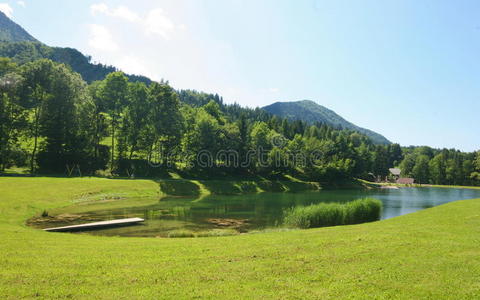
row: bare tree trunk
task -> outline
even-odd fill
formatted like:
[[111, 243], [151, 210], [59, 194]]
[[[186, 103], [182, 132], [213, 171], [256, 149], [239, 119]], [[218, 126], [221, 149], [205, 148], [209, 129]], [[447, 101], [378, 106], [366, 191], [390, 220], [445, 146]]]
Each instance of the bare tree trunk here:
[[157, 138], [155, 138], [150, 145], [148, 153], [148, 157], [147, 159], [150, 164], [153, 164], [152, 159], [152, 155], [154, 146], [157, 140]]
[[130, 162], [131, 160], [136, 147], [136, 143], [132, 145], [130, 151], [129, 156], [128, 160], [129, 159]]
[[30, 162], [30, 166], [31, 174], [34, 174], [35, 172], [35, 159], [38, 141], [38, 130], [39, 116], [39, 112], [40, 108], [38, 107], [36, 107], [34, 111], [35, 118], [34, 129], [34, 145], [31, 156]]
[[112, 129], [111, 146], [111, 167], [110, 165], [111, 172], [113, 172], [114, 164], [114, 155], [115, 133], [115, 113], [112, 117]]
[[99, 134], [100, 122], [98, 112], [96, 113], [95, 122], [96, 125], [95, 130], [95, 135], [94, 140], [95, 138], [94, 153], [94, 158], [96, 162], [99, 156], [99, 152], [100, 136], [99, 138], [100, 132]]

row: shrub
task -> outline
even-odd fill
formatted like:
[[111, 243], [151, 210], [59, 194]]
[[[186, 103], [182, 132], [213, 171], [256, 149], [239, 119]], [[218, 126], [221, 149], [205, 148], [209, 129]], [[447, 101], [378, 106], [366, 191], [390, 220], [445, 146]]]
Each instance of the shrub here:
[[195, 233], [191, 231], [185, 230], [176, 230], [168, 232], [168, 236], [170, 238], [186, 238], [195, 237]]
[[285, 211], [284, 216], [284, 224], [290, 227], [307, 228], [342, 225], [349, 224], [355, 224], [374, 221], [379, 219], [381, 214], [382, 204], [380, 200], [369, 198], [359, 199], [345, 204], [337, 203], [322, 203], [314, 205], [296, 207]]
[[381, 214], [382, 208], [382, 203], [380, 200], [372, 198], [367, 198], [363, 199], [359, 199], [345, 204], [345, 224], [355, 224], [375, 221], [379, 219]]

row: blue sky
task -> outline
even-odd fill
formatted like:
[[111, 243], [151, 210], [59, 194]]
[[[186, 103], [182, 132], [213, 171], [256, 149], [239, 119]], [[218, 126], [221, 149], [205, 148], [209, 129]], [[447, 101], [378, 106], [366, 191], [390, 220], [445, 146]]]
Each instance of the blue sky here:
[[253, 107], [266, 105], [276, 101], [310, 99], [335, 111], [346, 119], [360, 126], [374, 130], [403, 145], [427, 145], [440, 148], [445, 147], [471, 151], [480, 149], [479, 117], [480, 113], [480, 1], [404, 0], [372, 1], [258, 0], [122, 1], [81, 1], [25, 0], [21, 1], [0, 1], [0, 8], [39, 40], [51, 46], [74, 47], [92, 56], [94, 61], [115, 65], [127, 72], [144, 74], [155, 79], [167, 79], [176, 88], [187, 88], [220, 93], [226, 101]]

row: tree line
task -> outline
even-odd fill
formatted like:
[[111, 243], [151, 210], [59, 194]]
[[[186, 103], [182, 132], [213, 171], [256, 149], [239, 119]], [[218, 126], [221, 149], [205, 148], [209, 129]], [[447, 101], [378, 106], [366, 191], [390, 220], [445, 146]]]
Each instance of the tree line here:
[[[15, 167], [27, 169], [32, 173], [70, 174], [75, 170], [84, 174], [110, 174], [124, 176], [158, 176], [169, 170], [176, 170], [197, 176], [230, 174], [271, 176], [290, 175], [315, 181], [332, 182], [354, 178], [373, 179], [377, 176], [385, 177], [392, 166], [402, 166], [406, 175], [412, 175], [424, 183], [461, 184], [478, 184], [480, 180], [479, 154], [419, 148], [401, 148], [398, 144], [376, 145], [366, 136], [356, 132], [331, 127], [324, 124], [309, 124], [273, 116], [260, 109], [244, 108], [237, 104], [225, 104], [221, 96], [189, 90], [176, 91], [166, 81], [148, 83], [131, 81], [121, 72], [111, 72], [102, 80], [88, 84], [66, 65], [43, 59], [18, 65], [7, 58], [0, 58], [0, 171]], [[428, 175], [421, 173], [428, 164]]]
[[424, 183], [446, 185], [480, 185], [480, 151], [473, 153], [466, 153], [453, 149], [434, 149], [424, 146], [422, 147], [410, 147], [404, 149], [404, 158], [399, 166], [402, 171], [402, 175], [406, 177], [413, 177], [417, 182]]

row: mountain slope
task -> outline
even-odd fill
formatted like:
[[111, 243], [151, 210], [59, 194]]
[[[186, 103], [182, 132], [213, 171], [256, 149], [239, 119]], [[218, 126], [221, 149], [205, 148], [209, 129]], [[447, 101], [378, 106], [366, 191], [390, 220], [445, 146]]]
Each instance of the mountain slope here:
[[33, 37], [26, 31], [20, 26], [8, 18], [4, 13], [0, 11], [0, 41], [5, 42], [16, 42], [25, 41], [36, 42], [37, 40]]
[[391, 142], [381, 135], [368, 129], [362, 128], [349, 122], [337, 114], [333, 111], [310, 100], [300, 100], [302, 101], [288, 102], [277, 102], [262, 108], [263, 109], [271, 114], [293, 120], [301, 120], [312, 124], [315, 123], [322, 123], [338, 128], [353, 130], [363, 134], [371, 138], [374, 143], [379, 144], [390, 144]]
[[[8, 18], [4, 13], [0, 12], [0, 57], [10, 57], [14, 62], [21, 64], [39, 59], [46, 58], [59, 63], [63, 63], [70, 66], [76, 72], [80, 73], [83, 79], [88, 82], [104, 79], [106, 75], [117, 70], [115, 67], [101, 64], [96, 64], [91, 62], [91, 58], [72, 48], [52, 47], [46, 45], [38, 41], [20, 26]], [[148, 84], [152, 81], [145, 76], [131, 75], [126, 76], [132, 81], [140, 81]]]
[[[80, 74], [85, 81], [90, 82], [104, 79], [106, 75], [117, 70], [115, 67], [101, 64], [90, 63], [91, 58], [72, 48], [50, 47], [39, 42], [0, 42], [0, 57], [8, 57], [18, 64], [22, 64], [43, 58], [50, 59], [56, 62], [65, 64], [70, 66], [72, 70]], [[148, 84], [152, 81], [144, 76], [126, 74], [130, 81], [140, 81]]]

